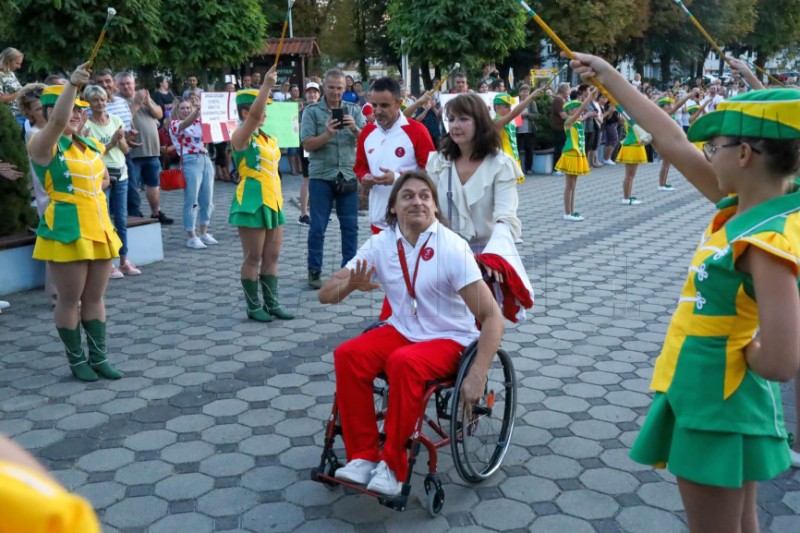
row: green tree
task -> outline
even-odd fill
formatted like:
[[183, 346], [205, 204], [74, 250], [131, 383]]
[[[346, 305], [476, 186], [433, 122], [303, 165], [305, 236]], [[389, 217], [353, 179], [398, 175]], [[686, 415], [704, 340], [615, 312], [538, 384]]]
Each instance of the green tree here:
[[28, 157], [18, 123], [7, 105], [0, 105], [0, 160], [16, 165], [18, 170], [24, 173], [25, 177], [15, 181], [10, 181], [0, 177], [0, 232], [0, 236], [8, 235], [24, 230], [35, 222], [36, 214], [30, 205], [31, 197], [30, 190]]
[[[107, 1], [103, 0], [16, 0], [13, 9], [4, 10], [0, 23], [0, 40], [11, 43], [25, 54], [29, 69], [44, 71], [57, 69], [69, 70], [88, 59], [107, 17]], [[109, 66], [113, 68], [155, 62], [159, 52], [157, 44], [164, 30], [159, 16], [162, 0], [129, 0], [119, 5], [116, 16], [112, 18], [102, 46], [99, 51], [95, 66]]]
[[197, 74], [202, 76], [206, 68], [220, 68], [237, 66], [262, 50], [265, 43], [267, 22], [261, 4], [258, 0], [233, 0], [198, 2], [189, 7], [183, 0], [163, 0], [163, 12], [162, 19], [165, 29], [163, 37], [158, 45], [161, 51], [159, 64], [180, 75]]
[[754, 52], [757, 56], [756, 64], [763, 68], [767, 60], [778, 52], [795, 44], [800, 38], [800, 0], [759, 0], [756, 7], [757, 17], [753, 31], [739, 41], [743, 48]]
[[[508, 56], [512, 49], [523, 46], [525, 37], [524, 24], [527, 17], [515, 2], [507, 0], [463, 0], [456, 2], [449, 0], [418, 0], [413, 2], [390, 0], [388, 11], [388, 34], [396, 48], [407, 53], [412, 63], [420, 65], [433, 64], [447, 69], [456, 62], [460, 62], [463, 69], [475, 69], [484, 61], [490, 60], [500, 62]], [[429, 77], [427, 68], [422, 68], [423, 78]], [[425, 78], [426, 86], [430, 86], [430, 80]]]

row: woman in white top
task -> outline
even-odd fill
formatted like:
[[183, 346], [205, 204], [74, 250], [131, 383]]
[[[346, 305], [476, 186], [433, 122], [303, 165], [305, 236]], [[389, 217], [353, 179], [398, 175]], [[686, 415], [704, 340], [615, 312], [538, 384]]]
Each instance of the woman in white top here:
[[[525, 315], [520, 307], [530, 308], [533, 292], [514, 243], [520, 241], [521, 223], [517, 216], [518, 199], [516, 187], [520, 169], [514, 160], [502, 151], [500, 136], [483, 101], [475, 94], [462, 94], [448, 102], [445, 110], [450, 133], [442, 139], [441, 151], [430, 155], [426, 169], [437, 185], [440, 204], [452, 230], [468, 241], [485, 273], [501, 285], [511, 283], [515, 289], [514, 295], [523, 305], [515, 310], [504, 305], [504, 312], [509, 319], [509, 311], [520, 318]], [[502, 291], [505, 296], [509, 295], [505, 287]]]

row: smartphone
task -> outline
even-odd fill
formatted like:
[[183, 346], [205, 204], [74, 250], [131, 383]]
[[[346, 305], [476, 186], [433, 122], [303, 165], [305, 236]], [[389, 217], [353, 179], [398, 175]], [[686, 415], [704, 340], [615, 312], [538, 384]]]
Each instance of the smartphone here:
[[339, 124], [335, 127], [338, 129], [342, 129], [344, 126], [343, 127], [344, 110], [340, 108], [336, 109], [332, 109], [332, 116], [333, 120], [338, 121]]

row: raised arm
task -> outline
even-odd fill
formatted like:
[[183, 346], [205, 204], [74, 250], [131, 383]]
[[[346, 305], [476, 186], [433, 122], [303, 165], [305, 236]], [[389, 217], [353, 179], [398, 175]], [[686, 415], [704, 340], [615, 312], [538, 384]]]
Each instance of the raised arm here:
[[597, 78], [616, 99], [635, 122], [653, 135], [653, 143], [659, 153], [671, 162], [702, 194], [715, 203], [724, 197], [717, 184], [715, 172], [702, 153], [689, 142], [682, 128], [665, 113], [632, 86], [609, 64], [601, 58], [586, 54], [576, 53], [570, 65], [583, 80], [587, 81], [593, 77]]
[[247, 117], [239, 128], [236, 129], [231, 137], [231, 143], [233, 148], [238, 151], [244, 150], [249, 142], [250, 138], [258, 128], [265, 115], [265, 110], [270, 93], [277, 80], [276, 67], [274, 64], [265, 75], [265, 80], [261, 87], [255, 100], [250, 107]]
[[761, 82], [753, 73], [745, 62], [738, 59], [729, 58], [729, 64], [733, 72], [737, 72], [751, 89], [758, 90], [765, 89], [764, 85]]
[[696, 98], [699, 94], [699, 89], [694, 88], [691, 92], [687, 94], [675, 103], [670, 109], [667, 113], [670, 115], [674, 115], [678, 110], [682, 108], [689, 99]]
[[416, 100], [409, 106], [404, 110], [403, 109], [403, 114], [408, 118], [413, 118], [414, 113], [419, 107], [432, 98], [433, 94], [433, 90], [432, 90], [425, 93]]
[[576, 112], [568, 116], [565, 122], [565, 129], [569, 129], [580, 116], [583, 112], [588, 106], [596, 97], [597, 93], [597, 89], [591, 88], [589, 93], [579, 107]]
[[323, 285], [320, 289], [318, 295], [319, 302], [325, 304], [333, 304], [341, 302], [351, 293], [356, 290], [365, 291], [370, 291], [378, 288], [381, 286], [371, 281], [376, 271], [376, 266], [369, 266], [367, 260], [357, 260], [355, 269], [344, 268], [332, 275]]
[[508, 114], [502, 117], [498, 117], [495, 122], [496, 128], [503, 128], [523, 112], [533, 100], [543, 93], [543, 88], [539, 88], [534, 91], [526, 98], [513, 107]]
[[52, 158], [53, 149], [67, 127], [73, 110], [79, 87], [83, 86], [89, 82], [90, 74], [87, 68], [88, 63], [84, 63], [76, 68], [70, 77], [69, 82], [63, 90], [49, 114], [47, 123], [31, 140], [28, 146], [29, 153], [33, 162], [43, 166], [47, 166]]

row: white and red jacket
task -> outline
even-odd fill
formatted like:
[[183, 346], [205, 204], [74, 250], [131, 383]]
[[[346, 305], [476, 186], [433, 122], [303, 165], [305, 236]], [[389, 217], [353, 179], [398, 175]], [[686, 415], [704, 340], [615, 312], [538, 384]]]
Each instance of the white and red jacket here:
[[[430, 152], [436, 151], [427, 128], [422, 124], [401, 114], [389, 130], [384, 130], [374, 122], [367, 124], [358, 139], [354, 171], [360, 181], [367, 174], [378, 176], [385, 174], [381, 168], [394, 172], [396, 180], [403, 172], [425, 169]], [[380, 229], [387, 229], [385, 216], [392, 185], [375, 185], [370, 189], [369, 204], [369, 216], [370, 224]]]

